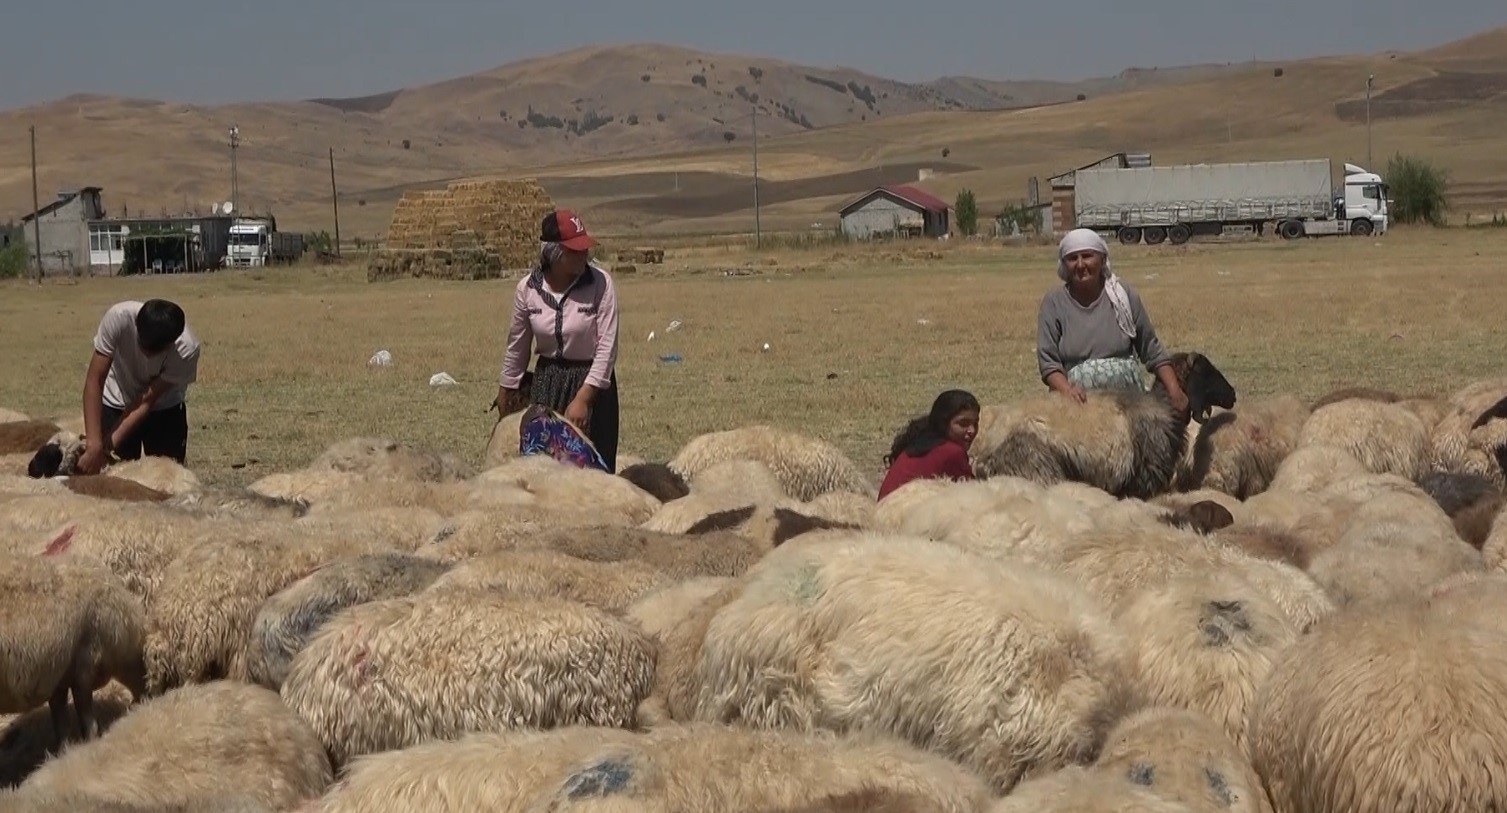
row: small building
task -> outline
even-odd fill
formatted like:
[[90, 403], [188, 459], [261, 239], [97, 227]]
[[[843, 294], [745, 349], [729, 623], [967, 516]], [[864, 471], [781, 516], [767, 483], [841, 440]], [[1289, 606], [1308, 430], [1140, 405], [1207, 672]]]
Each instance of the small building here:
[[46, 275], [79, 275], [88, 273], [90, 267], [91, 243], [88, 222], [105, 216], [99, 187], [86, 187], [81, 189], [60, 192], [55, 200], [21, 219], [22, 237], [26, 242], [29, 256], [35, 257], [39, 251], [36, 242], [40, 242], [42, 273]]
[[1151, 166], [1151, 157], [1149, 153], [1137, 153], [1119, 152], [1048, 179], [1052, 192], [1051, 207], [1053, 232], [1066, 232], [1076, 227], [1076, 205], [1075, 184], [1077, 171], [1104, 167], [1125, 168]]
[[911, 185], [896, 186], [880, 186], [839, 209], [842, 231], [848, 238], [865, 239], [884, 235], [942, 237], [950, 232], [951, 207], [944, 201]]
[[227, 255], [230, 229], [236, 219], [233, 215], [216, 214], [205, 216], [114, 218], [101, 218], [88, 222], [91, 274], [100, 275], [195, 272], [222, 268]]

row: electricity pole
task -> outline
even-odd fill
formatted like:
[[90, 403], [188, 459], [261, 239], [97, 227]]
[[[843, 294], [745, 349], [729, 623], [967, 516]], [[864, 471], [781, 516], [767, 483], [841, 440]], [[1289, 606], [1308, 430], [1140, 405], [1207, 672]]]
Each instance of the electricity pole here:
[[333, 147], [330, 147], [329, 154], [332, 194], [332, 201], [334, 212], [334, 253], [338, 259], [340, 255], [340, 237], [338, 207], [338, 193], [336, 185], [334, 160], [333, 155]]
[[40, 239], [40, 212], [36, 160], [36, 140], [35, 125], [30, 127], [31, 147], [31, 164], [34, 208], [33, 221], [33, 239], [37, 264], [37, 275], [36, 280], [39, 285], [43, 277], [42, 249]]
[[1367, 170], [1372, 172], [1376, 171], [1373, 164], [1372, 149], [1371, 106], [1372, 87], [1374, 80], [1374, 74], [1369, 74], [1366, 87], [1366, 119], [1367, 141]]
[[758, 177], [757, 120], [758, 110], [756, 105], [751, 113], [753, 141], [753, 196], [755, 220], [756, 250], [761, 246], [761, 236], [760, 213], [758, 191]]
[[237, 153], [239, 142], [239, 131], [237, 126], [233, 125], [229, 128], [230, 145], [231, 193], [232, 212], [239, 213], [238, 198]]

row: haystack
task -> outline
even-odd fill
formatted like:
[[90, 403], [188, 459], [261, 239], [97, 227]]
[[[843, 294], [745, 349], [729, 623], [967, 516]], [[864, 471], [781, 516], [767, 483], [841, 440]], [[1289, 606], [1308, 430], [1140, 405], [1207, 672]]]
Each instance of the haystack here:
[[445, 190], [406, 191], [396, 206], [384, 249], [374, 254], [368, 268], [369, 282], [409, 277], [440, 279], [488, 279], [533, 266], [537, 253], [537, 234], [541, 219], [555, 207], [550, 197], [536, 179], [463, 181], [451, 183]]

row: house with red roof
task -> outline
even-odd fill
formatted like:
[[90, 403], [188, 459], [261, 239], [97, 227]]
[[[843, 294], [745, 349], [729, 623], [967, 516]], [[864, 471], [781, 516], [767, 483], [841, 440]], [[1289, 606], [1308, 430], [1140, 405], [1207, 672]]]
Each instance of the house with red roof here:
[[839, 210], [842, 232], [852, 239], [867, 239], [880, 236], [942, 237], [950, 232], [952, 206], [933, 195], [910, 185], [890, 185], [878, 187], [847, 204]]

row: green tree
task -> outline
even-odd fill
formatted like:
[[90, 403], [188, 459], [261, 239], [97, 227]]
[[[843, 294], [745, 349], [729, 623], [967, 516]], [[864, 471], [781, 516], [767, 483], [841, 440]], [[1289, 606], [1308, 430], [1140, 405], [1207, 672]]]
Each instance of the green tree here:
[[958, 193], [955, 203], [955, 211], [958, 229], [962, 235], [969, 236], [976, 234], [978, 222], [978, 211], [974, 193], [969, 189], [963, 189]]
[[1394, 222], [1411, 224], [1423, 222], [1433, 226], [1443, 226], [1448, 205], [1445, 194], [1447, 183], [1447, 173], [1442, 169], [1419, 157], [1396, 154], [1389, 162], [1385, 178], [1390, 187], [1393, 204], [1391, 215]]

